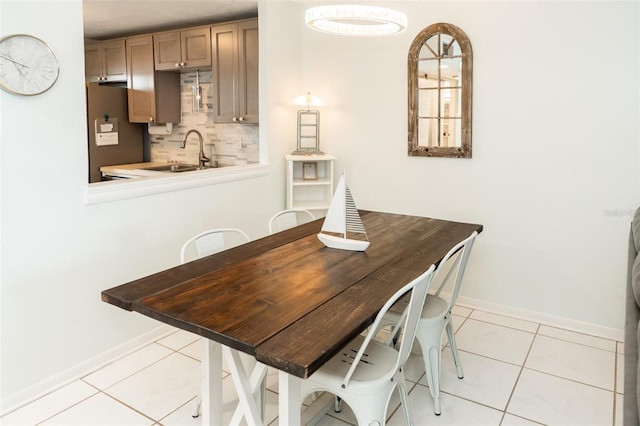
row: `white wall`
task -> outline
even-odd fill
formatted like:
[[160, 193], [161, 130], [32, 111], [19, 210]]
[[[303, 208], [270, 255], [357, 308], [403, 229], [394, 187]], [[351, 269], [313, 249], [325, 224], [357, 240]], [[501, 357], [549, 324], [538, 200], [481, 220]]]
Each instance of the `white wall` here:
[[[1, 390], [3, 401], [29, 394], [37, 384], [156, 327], [156, 322], [100, 302], [101, 290], [177, 264], [177, 248], [190, 235], [208, 226], [239, 226], [255, 238], [265, 234], [268, 216], [284, 205], [284, 154], [295, 150], [295, 109], [288, 101], [308, 90], [328, 101], [321, 111], [321, 148], [338, 156], [338, 170], [347, 169], [353, 194], [360, 207], [482, 223], [486, 226], [472, 257], [464, 296], [478, 301], [618, 329], [622, 328], [627, 233], [631, 210], [639, 204], [638, 147], [638, 2], [389, 2], [409, 15], [410, 28], [399, 36], [372, 40], [336, 38], [307, 30], [302, 23], [303, 6], [287, 1], [260, 2], [261, 142], [269, 147], [261, 151], [261, 160], [273, 166], [268, 177], [86, 207], [83, 202], [86, 171], [81, 0], [33, 2], [0, 0], [0, 33], [30, 32], [47, 40], [61, 59], [61, 78], [51, 91], [33, 98], [19, 98], [0, 91], [1, 143]], [[474, 47], [473, 160], [410, 158], [406, 155], [406, 54], [413, 37], [425, 26], [440, 21], [455, 23], [467, 33]]]
[[[243, 228], [253, 239], [266, 235], [268, 217], [284, 207], [284, 165], [280, 158], [290, 147], [279, 148], [279, 136], [284, 142], [292, 137], [295, 145], [295, 123], [271, 137], [263, 127], [260, 131], [264, 146], [263, 161], [274, 160], [270, 175], [264, 177], [117, 202], [85, 206], [84, 199], [87, 178], [82, 11], [82, 0], [46, 1], [0, 1], [0, 34], [29, 33], [45, 39], [57, 54], [61, 68], [59, 80], [49, 92], [35, 97], [16, 97], [0, 91], [1, 123], [1, 307], [1, 389], [3, 409], [42, 390], [43, 382], [57, 375], [64, 379], [64, 373], [112, 348], [157, 328], [160, 323], [101, 302], [100, 294], [103, 290], [178, 264], [181, 244], [190, 236], [206, 228], [226, 226]], [[268, 105], [263, 102], [261, 118], [267, 123], [273, 122], [265, 108], [274, 109], [274, 116], [283, 115], [277, 108], [279, 93], [272, 94], [267, 83], [261, 83]], [[292, 62], [292, 52], [287, 49], [277, 55], [282, 62]], [[267, 72], [278, 75], [261, 65], [262, 80]]]
[[[639, 200], [638, 169], [639, 2], [386, 2], [409, 16], [409, 30], [399, 35], [382, 39], [338, 39], [333, 36], [305, 30], [305, 80], [315, 82], [312, 92], [328, 102], [321, 112], [321, 146], [338, 157], [338, 171], [346, 169], [355, 199], [361, 208], [401, 212], [484, 224], [485, 228], [474, 248], [462, 299], [489, 306], [505, 305], [523, 314], [536, 313], [547, 319], [562, 317], [578, 322], [597, 323], [604, 332], [622, 329], [628, 224]], [[474, 53], [473, 92], [473, 159], [408, 158], [407, 154], [407, 55], [410, 44], [419, 31], [436, 21], [457, 24], [470, 38]]]

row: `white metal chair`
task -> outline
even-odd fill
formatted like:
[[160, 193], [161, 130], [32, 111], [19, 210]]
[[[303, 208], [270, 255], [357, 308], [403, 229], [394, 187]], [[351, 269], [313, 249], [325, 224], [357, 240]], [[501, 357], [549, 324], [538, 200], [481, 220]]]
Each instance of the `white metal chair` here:
[[315, 220], [316, 218], [310, 210], [302, 209], [287, 209], [277, 213], [269, 220], [269, 233], [272, 234]]
[[[314, 392], [327, 391], [348, 403], [355, 415], [359, 425], [385, 424], [387, 407], [394, 389], [398, 388], [407, 424], [412, 425], [411, 414], [408, 405], [407, 390], [403, 368], [410, 354], [419, 317], [431, 280], [435, 268], [433, 264], [428, 270], [396, 292], [382, 307], [366, 336], [360, 335], [354, 339], [324, 365], [307, 379], [301, 381], [302, 397]], [[378, 327], [384, 315], [394, 303], [411, 291], [405, 313], [396, 325], [404, 330], [398, 349], [374, 340]]]
[[[446, 329], [450, 347], [456, 367], [458, 378], [463, 379], [463, 370], [458, 354], [451, 319], [451, 311], [457, 299], [469, 256], [478, 232], [473, 232], [471, 235], [452, 248], [444, 257], [434, 274], [434, 280], [440, 283], [437, 289], [433, 295], [429, 294], [422, 309], [415, 336], [422, 350], [428, 384], [434, 403], [434, 413], [440, 416], [441, 410], [439, 384], [441, 365], [442, 340]], [[381, 323], [381, 327], [397, 324], [408, 301], [402, 300], [389, 311]], [[440, 296], [443, 289], [454, 276], [453, 286], [448, 298]], [[400, 328], [394, 327], [391, 333], [391, 337], [397, 337]], [[438, 280], [445, 269], [449, 269], [441, 282]], [[457, 254], [450, 263], [449, 260]]]
[[250, 241], [249, 236], [242, 230], [235, 228], [219, 228], [204, 231], [195, 235], [185, 242], [180, 253], [180, 260], [182, 264], [190, 260], [197, 259]]
[[[183, 264], [190, 260], [196, 259], [219, 252], [250, 241], [249, 236], [242, 230], [235, 228], [219, 228], [204, 231], [195, 235], [185, 242], [180, 253], [180, 261]], [[200, 413], [202, 401], [201, 395], [199, 395], [196, 401], [192, 414], [194, 418], [198, 417]], [[263, 392], [260, 397], [264, 402], [264, 382], [263, 384]], [[207, 383], [204, 375], [204, 368], [203, 370], [203, 383]]]

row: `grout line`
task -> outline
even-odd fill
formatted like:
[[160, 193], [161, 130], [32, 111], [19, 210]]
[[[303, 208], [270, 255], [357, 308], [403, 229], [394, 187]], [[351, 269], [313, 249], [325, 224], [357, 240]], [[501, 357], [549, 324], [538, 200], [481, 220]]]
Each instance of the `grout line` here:
[[[614, 395], [617, 393], [618, 389], [617, 390], [618, 384], [618, 360], [619, 354], [615, 353], [614, 356], [614, 374], [613, 389]], [[614, 407], [615, 409], [615, 405], [614, 403]]]
[[167, 336], [164, 337], [155, 341], [154, 343], [156, 343], [170, 350], [176, 351], [177, 352], [181, 351], [190, 346], [198, 342], [200, 342], [204, 339], [202, 337], [195, 335], [196, 339], [178, 348], [171, 347], [166, 344], [161, 342], [161, 340], [165, 340]]
[[544, 424], [530, 419], [522, 416], [511, 413], [504, 412], [505, 416], [508, 414], [508, 415], [513, 416], [526, 421], [529, 422], [534, 423], [538, 425], [544, 425]]
[[[463, 320], [462, 323], [456, 328], [458, 329], [454, 331], [454, 337], [462, 327], [469, 319], [471, 315], [475, 309], [471, 309], [471, 311], [467, 316], [463, 317], [462, 316]], [[454, 314], [452, 312], [451, 314], [451, 322], [453, 319]], [[452, 325], [453, 327], [453, 324]]]
[[[505, 414], [505, 411], [500, 409], [475, 400], [470, 399], [466, 397], [449, 392], [441, 390], [440, 393], [443, 394], [448, 395], [454, 398], [466, 401], [471, 403], [477, 405]], [[420, 384], [416, 384], [427, 390], [426, 391], [430, 396], [430, 392], [427, 386]]]
[[[99, 391], [102, 392], [122, 382], [123, 381], [128, 379], [144, 370], [149, 367], [177, 353], [174, 351], [156, 360], [145, 365], [137, 370], [132, 372], [126, 376], [123, 377], [119, 380], [109, 385], [103, 389], [98, 388]], [[96, 387], [84, 379], [91, 374], [88, 374], [80, 378], [81, 381], [94, 387]]]
[[[199, 395], [196, 395], [191, 399], [183, 404], [177, 407], [177, 408], [158, 420], [153, 419], [148, 416], [144, 416], [149, 418], [154, 421], [154, 422], [153, 426], [158, 425], [163, 425], [162, 421], [163, 421], [184, 407], [188, 405], [191, 405], [197, 399]], [[191, 409], [189, 412], [189, 416], [191, 416]], [[199, 420], [202, 418], [200, 414]]]
[[[409, 396], [414, 389], [415, 389], [418, 384], [418, 382], [413, 382], [406, 379], [406, 377], [405, 376], [405, 381], [407, 385], [406, 391], [407, 395], [407, 401], [409, 400]], [[393, 410], [389, 413], [387, 412], [386, 420], [387, 419], [388, 420], [401, 410], [402, 405], [402, 401], [400, 397], [400, 404]], [[424, 376], [424, 372], [418, 380]], [[411, 408], [410, 406], [407, 408]], [[404, 419], [404, 415], [403, 413], [403, 417]], [[398, 387], [395, 388], [398, 389]], [[398, 395], [399, 397], [399, 392]]]
[[522, 367], [525, 369], [546, 375], [575, 383], [587, 386], [608, 392], [611, 392], [615, 394], [615, 392], [610, 389], [608, 389], [588, 383], [569, 378], [555, 374], [550, 373], [545, 371], [535, 369], [528, 367]]
[[614, 425], [616, 424], [615, 419], [616, 421], [616, 400], [617, 400], [616, 396], [616, 392], [613, 392], [613, 401], [612, 408], [613, 406], [612, 415], [612, 425]]
[[510, 394], [505, 405], [503, 412], [503, 418], [508, 412], [508, 408], [516, 389], [519, 382], [527, 360], [529, 356], [533, 346], [535, 342], [535, 339], [538, 334], [537, 334], [541, 327], [541, 323], [540, 325], [539, 322], [537, 328], [528, 350], [524, 360], [523, 361], [521, 367], [520, 365], [520, 370], [517, 377]]
[[[624, 354], [618, 352], [619, 346], [616, 341], [616, 347], [614, 367], [614, 381], [613, 404], [613, 417], [612, 424], [615, 425], [616, 423], [616, 418], [618, 413], [617, 408], [618, 381], [618, 373], [619, 371], [618, 366], [619, 356], [622, 356], [623, 360], [623, 369], [624, 367]], [[621, 408], [620, 413], [622, 413], [623, 406], [619, 408]]]
[[606, 349], [583, 343], [577, 342], [554, 336], [550, 336], [543, 334], [536, 334], [542, 337], [555, 340], [574, 344], [593, 349], [599, 350], [605, 352], [614, 353], [612, 354], [616, 355], [616, 351], [614, 349], [613, 351]]
[[77, 401], [76, 402], [53, 414], [52, 414], [48, 417], [36, 423], [36, 425], [39, 425], [53, 418], [79, 404], [93, 397], [101, 392], [100, 390], [96, 390], [98, 391], [94, 393], [81, 400]]
[[[570, 328], [564, 328], [558, 325], [539, 322], [525, 317], [508, 315], [498, 311], [489, 310], [477, 308], [472, 308], [471, 305], [460, 304], [456, 304], [456, 306], [464, 307], [464, 308], [497, 316], [538, 325], [538, 329], [545, 327], [585, 336], [604, 341], [611, 341], [615, 343], [615, 347], [614, 352], [618, 353], [618, 347], [617, 343], [624, 343], [624, 342], [611, 337], [604, 337], [601, 335], [580, 331]], [[475, 318], [469, 318], [478, 321], [498, 325], [508, 328], [514, 328], [512, 327], [487, 320], [484, 320]], [[534, 332], [547, 337], [553, 337], [544, 334], [539, 331]], [[599, 349], [603, 349], [588, 344], [578, 343], [588, 346], [595, 347]], [[515, 328], [517, 330], [523, 331], [531, 333], [530, 331]], [[563, 340], [574, 342], [563, 338], [557, 338]]]
[[[586, 347], [608, 352], [618, 353], [618, 349], [617, 340], [584, 333], [547, 325], [541, 323], [537, 323], [537, 330], [534, 332], [517, 328], [483, 319], [471, 318], [471, 312], [469, 315], [458, 328], [459, 329], [466, 323], [468, 319], [475, 321], [502, 327], [513, 330], [541, 336], [547, 338], [579, 345]], [[615, 346], [614, 350], [605, 349], [586, 343], [578, 342], [561, 337], [547, 335], [540, 333], [540, 328], [543, 326], [569, 332], [576, 334], [586, 336], [597, 339], [614, 342]], [[489, 312], [494, 315], [521, 321], [526, 321], [518, 318], [512, 317], [506, 315], [496, 314]], [[473, 311], [488, 312], [477, 309], [473, 309]], [[528, 322], [533, 323], [531, 321], [527, 321]]]
[[[473, 318], [469, 318], [470, 320], [501, 327], [508, 329], [522, 332], [530, 334], [537, 334], [537, 331], [534, 332], [525, 330], [502, 324], [481, 319]], [[513, 318], [511, 317], [504, 316], [502, 317], [509, 318]], [[540, 324], [538, 324], [539, 328]]]
[[458, 352], [462, 352], [474, 355], [483, 358], [502, 363], [518, 367], [522, 367], [522, 365], [520, 364], [496, 358], [466, 350], [460, 349], [458, 347]]
[[120, 400], [109, 394], [101, 391], [100, 393], [102, 393], [106, 396], [130, 409], [135, 412], [149, 419], [155, 423], [153, 424], [159, 423], [159, 421], [142, 412]]
[[[604, 337], [601, 336], [580, 331], [576, 331], [571, 329], [563, 328], [558, 326], [545, 324], [541, 324], [541, 327], [542, 326], [568, 332], [586, 336], [597, 339], [603, 340], [612, 341], [616, 344], [618, 340], [612, 338]], [[617, 351], [617, 344], [614, 346], [616, 347], [613, 351]], [[540, 334], [543, 335], [545, 334]]]

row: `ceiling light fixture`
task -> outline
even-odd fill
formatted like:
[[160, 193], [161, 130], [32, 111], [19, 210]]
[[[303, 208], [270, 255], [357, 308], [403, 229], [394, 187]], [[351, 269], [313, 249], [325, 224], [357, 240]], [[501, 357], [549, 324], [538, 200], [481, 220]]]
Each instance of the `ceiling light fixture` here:
[[361, 5], [330, 5], [310, 8], [305, 12], [305, 21], [308, 27], [318, 31], [333, 34], [351, 36], [382, 36], [396, 34], [404, 31], [407, 26], [407, 18], [405, 14], [391, 9], [381, 7]]

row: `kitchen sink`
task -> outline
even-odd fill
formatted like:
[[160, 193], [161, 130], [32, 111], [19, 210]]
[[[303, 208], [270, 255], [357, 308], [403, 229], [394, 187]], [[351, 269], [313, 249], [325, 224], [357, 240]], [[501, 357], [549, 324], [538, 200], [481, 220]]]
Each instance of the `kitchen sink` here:
[[222, 167], [222, 165], [219, 165], [217, 161], [214, 161], [212, 165], [203, 167], [198, 165], [177, 163], [165, 164], [158, 166], [146, 167], [142, 170], [158, 171], [169, 172], [182, 172], [200, 170], [205, 170], [205, 169]]
[[144, 170], [160, 171], [175, 172], [181, 172], [198, 170], [203, 169], [197, 165], [185, 164], [165, 164], [167, 165], [156, 166], [152, 167], [144, 168]]

